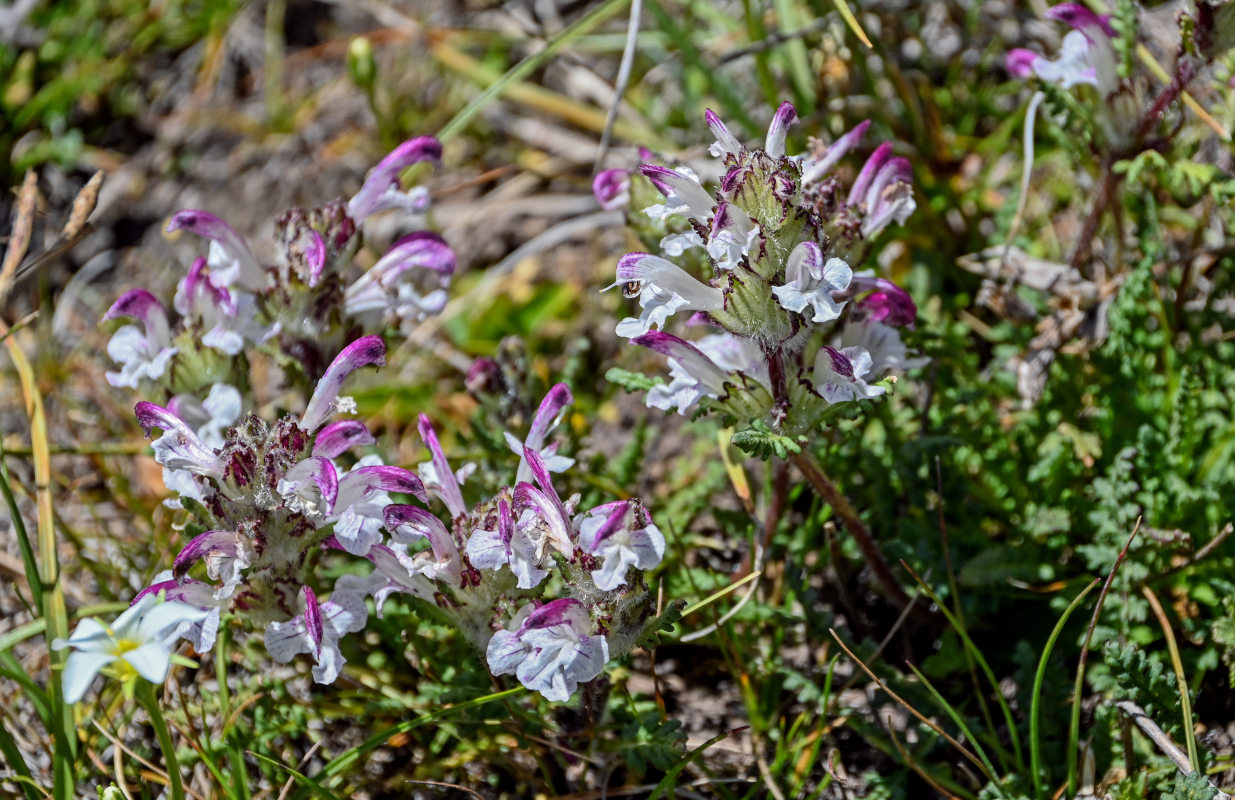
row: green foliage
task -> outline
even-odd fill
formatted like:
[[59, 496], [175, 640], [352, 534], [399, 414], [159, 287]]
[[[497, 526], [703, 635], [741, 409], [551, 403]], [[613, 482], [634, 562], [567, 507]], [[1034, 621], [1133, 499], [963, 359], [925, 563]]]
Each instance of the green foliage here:
[[1111, 690], [1115, 699], [1127, 699], [1136, 703], [1168, 733], [1177, 732], [1180, 728], [1180, 698], [1173, 671], [1158, 660], [1147, 655], [1142, 649], [1130, 644], [1121, 645], [1114, 641], [1108, 641], [1103, 648], [1103, 657], [1111, 672], [1112, 685]]
[[1209, 782], [1204, 773], [1194, 771], [1186, 775], [1181, 772], [1176, 774], [1173, 787], [1160, 796], [1165, 800], [1213, 800], [1218, 794], [1218, 790]]
[[802, 443], [796, 439], [773, 432], [763, 420], [755, 420], [750, 428], [733, 433], [732, 443], [744, 452], [765, 461], [773, 457], [784, 459], [790, 455], [801, 452]]
[[630, 392], [640, 392], [645, 391], [663, 383], [662, 379], [649, 377], [641, 373], [630, 371], [616, 367], [612, 367], [604, 374], [607, 381]]
[[[39, 45], [22, 47], [0, 42], [0, 149], [6, 158], [0, 161], [0, 182], [9, 183], [26, 168], [49, 160], [69, 164], [81, 157], [87, 133], [97, 138], [113, 120], [136, 115], [149, 101], [149, 64], [143, 63], [179, 53], [204, 38], [216, 35], [240, 5], [236, 0], [172, 0], [156, 9], [141, 0], [84, 0], [72, 3], [41, 2], [25, 21]], [[11, 160], [7, 157], [18, 138], [31, 131], [35, 135], [19, 158]]]
[[650, 770], [666, 771], [673, 767], [683, 756], [686, 733], [681, 730], [681, 722], [673, 719], [663, 720], [657, 711], [649, 711], [641, 714], [634, 720], [620, 729], [621, 752], [630, 768], [638, 774], [645, 774]]
[[642, 634], [637, 638], [635, 643], [637, 647], [652, 648], [661, 643], [662, 639], [673, 632], [675, 626], [682, 617], [682, 613], [686, 606], [686, 601], [679, 599], [668, 603], [663, 612], [649, 620], [645, 625]]

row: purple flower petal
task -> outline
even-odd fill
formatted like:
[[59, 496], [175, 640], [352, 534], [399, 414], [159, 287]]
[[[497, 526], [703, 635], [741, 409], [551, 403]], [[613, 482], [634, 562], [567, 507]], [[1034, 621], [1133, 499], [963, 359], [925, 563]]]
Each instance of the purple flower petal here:
[[190, 540], [175, 557], [173, 563], [173, 574], [178, 578], [182, 577], [197, 561], [217, 556], [228, 558], [236, 558], [242, 555], [240, 551], [240, 541], [236, 531], [214, 530], [202, 533]]
[[355, 446], [375, 444], [376, 440], [365, 424], [357, 420], [341, 420], [323, 426], [315, 437], [312, 455], [333, 459]]
[[433, 470], [437, 479], [436, 491], [453, 517], [465, 515], [467, 511], [459, 484], [443, 452], [431, 422], [426, 415], [420, 414], [418, 424], [419, 431], [426, 446], [430, 451]]
[[119, 297], [103, 317], [103, 321], [108, 321], [121, 317], [130, 317], [140, 320], [148, 326], [161, 323], [165, 331], [167, 327], [167, 313], [163, 304], [148, 291], [140, 288], [135, 288], [125, 293]]
[[242, 284], [253, 290], [261, 289], [263, 273], [260, 265], [244, 239], [229, 225], [217, 216], [205, 211], [193, 209], [186, 209], [174, 214], [166, 228], [167, 233], [184, 230], [217, 243], [226, 256], [239, 264], [237, 276]]
[[352, 372], [364, 366], [373, 365], [384, 366], [386, 348], [380, 336], [367, 336], [356, 340], [344, 348], [332, 362], [318, 383], [304, 413], [297, 424], [304, 430], [313, 431], [322, 426], [328, 416], [338, 410], [336, 400], [343, 383]]
[[1109, 21], [1110, 16], [1100, 16], [1081, 4], [1073, 3], [1061, 3], [1048, 9], [1045, 14], [1047, 18], [1062, 22], [1092, 38], [1097, 31], [1101, 31], [1107, 37], [1114, 38], [1116, 34]]
[[327, 253], [325, 242], [317, 231], [309, 230], [310, 240], [308, 245], [305, 249], [305, 256], [309, 271], [309, 287], [313, 288], [318, 285], [325, 265]]
[[1024, 79], [1034, 74], [1034, 64], [1041, 56], [1029, 50], [1021, 48], [1015, 48], [1008, 51], [1005, 57], [1005, 67], [1012, 76], [1019, 79]]
[[822, 157], [816, 160], [808, 159], [803, 163], [803, 184], [815, 183], [823, 179], [841, 158], [859, 142], [871, 124], [871, 120], [864, 120], [827, 147]]
[[347, 204], [347, 210], [350, 217], [357, 222], [362, 221], [377, 210], [388, 190], [398, 186], [399, 174], [403, 169], [415, 163], [426, 161], [440, 162], [442, 151], [441, 143], [435, 138], [430, 136], [424, 136], [405, 141], [383, 159], [372, 171], [360, 190]]
[[311, 456], [299, 462], [289, 469], [278, 483], [277, 491], [287, 499], [287, 506], [290, 510], [310, 515], [328, 515], [333, 513], [339, 491], [339, 481], [335, 467], [330, 460], [322, 457]]
[[188, 470], [196, 474], [217, 478], [222, 474], [223, 464], [215, 451], [205, 446], [195, 432], [178, 417], [167, 409], [147, 401], [141, 401], [135, 405], [135, 415], [148, 438], [153, 428], [161, 428], [165, 433], [153, 443], [156, 461], [167, 468], [174, 470]]
[[705, 120], [716, 141], [713, 145], [709, 146], [709, 151], [713, 156], [720, 157], [727, 153], [736, 155], [743, 149], [740, 141], [732, 134], [724, 123], [711, 109], [706, 109], [705, 114]]
[[654, 331], [630, 340], [634, 344], [645, 347], [662, 354], [674, 360], [688, 373], [714, 394], [720, 395], [726, 391], [724, 385], [729, 378], [729, 374], [716, 365], [710, 358], [695, 346], [675, 336], [659, 331]]
[[764, 149], [771, 156], [779, 158], [784, 155], [788, 127], [797, 119], [796, 109], [790, 102], [786, 101], [780, 105], [771, 122], [766, 136]]
[[309, 587], [304, 585], [303, 590], [305, 605], [304, 618], [307, 632], [315, 647], [315, 657], [320, 658], [322, 651], [322, 643], [324, 635], [324, 627], [321, 612], [314, 591]]
[[892, 155], [893, 145], [889, 142], [885, 142], [878, 146], [868, 159], [854, 182], [845, 205], [853, 206], [863, 201], [870, 186], [878, 172]]
[[337, 512], [340, 512], [375, 492], [396, 492], [410, 494], [425, 502], [429, 500], [424, 484], [415, 473], [399, 467], [383, 465], [375, 465], [355, 468], [341, 478], [337, 503]]
[[640, 167], [640, 172], [651, 180], [666, 197], [675, 197], [686, 205], [689, 217], [702, 221], [710, 216], [715, 202], [713, 197], [704, 190], [698, 181], [675, 170], [663, 166], [646, 164]]
[[630, 192], [630, 176], [628, 170], [620, 168], [615, 168], [602, 171], [595, 176], [592, 186], [594, 197], [603, 210], [613, 210], [622, 208], [629, 202]]

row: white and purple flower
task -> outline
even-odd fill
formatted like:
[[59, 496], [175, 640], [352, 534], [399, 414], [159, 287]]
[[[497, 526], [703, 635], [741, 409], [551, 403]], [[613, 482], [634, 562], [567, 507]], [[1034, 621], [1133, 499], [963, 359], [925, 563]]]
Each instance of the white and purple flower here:
[[547, 699], [558, 702], [568, 701], [580, 684], [591, 681], [601, 673], [609, 657], [608, 643], [605, 636], [595, 634], [593, 625], [584, 605], [573, 598], [561, 598], [534, 609], [529, 604], [512, 620], [512, 629], [497, 631], [490, 640], [487, 649], [487, 661], [494, 675], [513, 674], [527, 688], [539, 692]]
[[886, 393], [882, 386], [869, 386], [864, 377], [872, 374], [873, 363], [870, 354], [861, 347], [850, 347], [840, 350], [825, 344], [816, 355], [813, 378], [815, 391], [830, 404], [876, 397]]
[[172, 343], [166, 309], [151, 293], [143, 289], [133, 289], [122, 295], [105, 314], [103, 321], [125, 317], [137, 320], [142, 327], [131, 324], [123, 325], [114, 332], [107, 346], [108, 356], [122, 367], [119, 372], [106, 372], [105, 377], [112, 386], [136, 388], [142, 379], [157, 380], [163, 376], [171, 359], [179, 351]]
[[545, 440], [548, 435], [558, 424], [567, 406], [575, 402], [567, 384], [559, 383], [552, 387], [543, 399], [533, 420], [526, 438], [522, 441], [509, 432], [503, 433], [510, 450], [521, 458], [516, 475], [516, 483], [532, 480], [531, 468], [523, 454], [525, 447], [535, 452], [542, 458], [548, 471], [558, 473], [563, 472], [575, 464], [574, 459], [557, 455], [557, 442], [546, 444]]
[[822, 251], [816, 243], [807, 241], [797, 245], [791, 253], [786, 264], [786, 284], [771, 289], [784, 309], [799, 313], [804, 312], [808, 304], [813, 310], [812, 323], [826, 323], [838, 318], [844, 305], [833, 298], [833, 292], [847, 290], [853, 277], [852, 271], [846, 262], [838, 258], [831, 258], [824, 262]]
[[304, 613], [285, 622], [270, 622], [265, 629], [265, 642], [267, 651], [277, 662], [286, 663], [299, 654], [312, 654], [316, 663], [312, 671], [315, 682], [323, 684], [333, 684], [346, 660], [339, 649], [339, 641], [344, 634], [362, 630], [367, 622], [368, 612], [363, 598], [368, 594], [365, 579], [345, 574], [336, 583], [330, 600], [319, 603], [313, 590], [307, 586], [303, 587]]
[[619, 286], [636, 287], [642, 309], [639, 319], [627, 318], [618, 323], [616, 331], [620, 336], [631, 338], [647, 334], [653, 327], [662, 328], [670, 316], [681, 310], [710, 311], [720, 309], [723, 304], [723, 290], [702, 283], [676, 265], [662, 258], [646, 253], [628, 253], [619, 260], [617, 268], [617, 281], [607, 289]]
[[590, 572], [596, 587], [603, 591], [614, 591], [625, 583], [625, 577], [630, 566], [647, 571], [659, 565], [664, 555], [665, 539], [640, 503], [628, 500], [605, 504], [590, 510], [580, 524], [580, 542], [587, 552], [602, 559], [601, 568]]

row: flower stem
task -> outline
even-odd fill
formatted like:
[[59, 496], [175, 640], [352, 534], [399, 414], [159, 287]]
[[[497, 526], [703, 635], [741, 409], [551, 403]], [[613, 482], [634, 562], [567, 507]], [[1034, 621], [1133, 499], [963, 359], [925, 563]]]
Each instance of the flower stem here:
[[[221, 619], [217, 634], [215, 646], [215, 664], [218, 687], [220, 713], [225, 725], [229, 715], [231, 701], [227, 678], [229, 658], [228, 649], [229, 619]], [[228, 746], [232, 765], [233, 798], [250, 799], [247, 770], [242, 747], [233, 740]], [[221, 735], [227, 740], [231, 734], [224, 726], [221, 730]]]
[[169, 729], [160, 707], [155, 691], [155, 685], [147, 681], [139, 680], [136, 697], [147, 713], [163, 754], [169, 781], [172, 800], [184, 800], [184, 791], [179, 763]]
[[856, 542], [864, 558], [887, 595], [902, 609], [909, 605], [912, 601], [896, 579], [871, 533], [849, 501], [826, 475], [813, 457], [805, 449], [792, 455], [791, 460], [824, 501], [832, 507]]

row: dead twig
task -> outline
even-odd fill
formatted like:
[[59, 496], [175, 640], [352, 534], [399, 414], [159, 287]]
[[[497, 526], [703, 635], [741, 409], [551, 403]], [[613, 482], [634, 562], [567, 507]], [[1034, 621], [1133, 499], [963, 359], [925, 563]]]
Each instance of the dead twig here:
[[[1128, 715], [1147, 738], [1186, 775], [1192, 773], [1191, 765], [1187, 756], [1139, 705], [1129, 700], [1121, 700], [1116, 702], [1115, 706]], [[1215, 800], [1231, 800], [1231, 795], [1221, 791], [1214, 787], [1216, 792]]]

